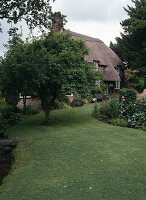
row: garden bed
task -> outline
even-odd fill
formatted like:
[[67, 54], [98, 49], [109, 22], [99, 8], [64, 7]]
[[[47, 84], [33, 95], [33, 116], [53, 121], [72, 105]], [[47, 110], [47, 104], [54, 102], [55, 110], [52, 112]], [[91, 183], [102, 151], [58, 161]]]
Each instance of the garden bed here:
[[138, 101], [136, 96], [136, 92], [132, 90], [128, 89], [121, 89], [119, 92], [119, 96], [114, 96], [106, 102], [101, 103], [99, 104], [95, 104], [94, 110], [93, 111], [92, 116], [95, 117], [100, 120], [114, 125], [139, 129], [146, 130], [146, 103], [143, 101]]

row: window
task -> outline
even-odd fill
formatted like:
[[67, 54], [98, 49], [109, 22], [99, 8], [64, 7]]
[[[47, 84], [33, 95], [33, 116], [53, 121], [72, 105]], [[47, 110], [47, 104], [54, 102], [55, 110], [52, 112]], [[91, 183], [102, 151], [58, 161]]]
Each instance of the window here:
[[120, 89], [120, 81], [116, 81], [115, 84], [115, 89]]
[[95, 83], [95, 85], [100, 87], [100, 80], [96, 80]]
[[93, 60], [93, 65], [94, 63], [95, 70], [98, 70], [99, 64], [98, 66], [98, 61], [97, 60]]

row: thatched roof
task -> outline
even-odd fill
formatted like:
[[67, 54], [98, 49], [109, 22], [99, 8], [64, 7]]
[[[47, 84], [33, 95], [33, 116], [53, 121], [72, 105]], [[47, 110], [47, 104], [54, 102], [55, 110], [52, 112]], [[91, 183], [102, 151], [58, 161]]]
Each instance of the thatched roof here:
[[82, 39], [84, 40], [86, 45], [89, 49], [89, 54], [85, 56], [85, 59], [90, 62], [94, 62], [92, 61], [95, 60], [99, 61], [99, 65], [101, 66], [105, 66], [104, 70], [103, 71], [104, 77], [104, 81], [120, 81], [120, 78], [115, 68], [118, 66], [119, 66], [123, 67], [123, 63], [119, 57], [106, 45], [105, 46], [104, 42], [96, 38], [94, 38], [84, 35], [73, 32], [70, 32], [73, 38], [76, 39]]

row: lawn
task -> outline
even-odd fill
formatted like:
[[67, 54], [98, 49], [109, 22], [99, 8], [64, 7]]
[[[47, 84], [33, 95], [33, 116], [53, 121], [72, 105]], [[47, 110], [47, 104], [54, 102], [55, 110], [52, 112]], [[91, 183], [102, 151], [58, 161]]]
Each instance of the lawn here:
[[15, 162], [10, 173], [5, 179], [0, 191], [5, 191], [0, 195], [0, 200], [146, 200], [146, 132], [134, 129], [118, 127], [103, 123], [91, 117], [91, 112], [94, 105], [85, 105], [83, 107], [57, 111], [52, 111], [52, 119], [49, 126], [41, 126], [44, 119], [43, 113], [27, 118], [7, 131], [10, 138], [14, 138], [21, 139], [26, 141], [21, 142], [14, 152]]

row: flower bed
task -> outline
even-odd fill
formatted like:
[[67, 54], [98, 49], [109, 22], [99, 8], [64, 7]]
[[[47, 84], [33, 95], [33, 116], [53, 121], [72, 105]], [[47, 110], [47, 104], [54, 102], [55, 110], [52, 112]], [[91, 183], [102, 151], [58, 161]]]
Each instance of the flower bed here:
[[146, 130], [146, 102], [142, 101], [137, 101], [136, 93], [134, 90], [124, 89], [126, 88], [119, 90], [119, 96], [112, 97], [108, 102], [105, 102], [100, 104], [96, 104], [93, 111], [92, 116], [93, 116], [101, 120], [106, 121], [111, 124], [126, 127], [139, 128], [145, 130]]

